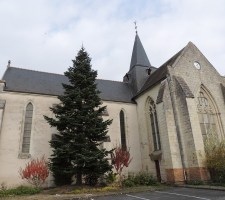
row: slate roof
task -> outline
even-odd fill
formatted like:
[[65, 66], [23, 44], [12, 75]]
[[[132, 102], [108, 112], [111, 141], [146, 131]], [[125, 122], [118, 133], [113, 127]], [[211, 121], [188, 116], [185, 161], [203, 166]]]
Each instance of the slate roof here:
[[[183, 52], [184, 48], [182, 49], [160, 67], [158, 69], [150, 65], [150, 63], [145, 52], [138, 35], [136, 35], [133, 51], [131, 62], [131, 68], [137, 65], [141, 67], [148, 65], [152, 70], [151, 74], [146, 81], [143, 86], [138, 93], [133, 97], [132, 92], [131, 84], [126, 82], [122, 82], [107, 80], [97, 79], [96, 81], [98, 90], [101, 92], [100, 96], [102, 100], [110, 101], [123, 102], [134, 103], [133, 100], [146, 91], [162, 80], [165, 79], [168, 73], [168, 65], [172, 66], [180, 55]], [[5, 80], [6, 84], [4, 91], [7, 91], [40, 94], [51, 95], [57, 96], [63, 94], [63, 90], [62, 83], [69, 83], [67, 78], [63, 75], [56, 74], [36, 71], [19, 68], [12, 67], [8, 67], [2, 79]]]
[[149, 61], [146, 53], [139, 37], [136, 33], [135, 40], [132, 53], [131, 61], [130, 65], [130, 69], [131, 69], [135, 66], [139, 66], [150, 67], [151, 65]]
[[[12, 67], [8, 67], [2, 79], [5, 80], [6, 84], [4, 91], [20, 92], [27, 93], [42, 94], [49, 95], [53, 95], [57, 96], [63, 94], [63, 90], [62, 83], [69, 83], [69, 82], [66, 76], [57, 74], [42, 72], [24, 69]], [[131, 88], [127, 83], [114, 81], [97, 79], [96, 81], [98, 90], [101, 92], [100, 96], [102, 100], [114, 101], [125, 102], [131, 102], [132, 96]]]
[[136, 98], [137, 97], [148, 89], [152, 87], [160, 81], [166, 78], [168, 71], [167, 66], [172, 66], [176, 60], [181, 54], [183, 52], [184, 48], [182, 49], [167, 61], [156, 70], [152, 73], [151, 74], [141, 89], [138, 93], [134, 98]]

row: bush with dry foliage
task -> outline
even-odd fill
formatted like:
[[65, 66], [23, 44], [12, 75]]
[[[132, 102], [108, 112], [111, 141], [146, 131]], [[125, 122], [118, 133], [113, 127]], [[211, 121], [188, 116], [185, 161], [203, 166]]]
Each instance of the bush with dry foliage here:
[[116, 171], [119, 176], [119, 183], [121, 187], [122, 185], [122, 171], [124, 167], [128, 167], [132, 159], [130, 156], [130, 154], [129, 149], [123, 149], [120, 145], [118, 148], [117, 146], [112, 154], [112, 164], [114, 167]]
[[209, 171], [211, 176], [211, 180], [214, 182], [219, 183], [225, 183], [225, 140], [219, 140], [216, 134], [210, 133], [212, 134], [208, 134], [206, 139], [205, 140], [205, 164]]
[[48, 163], [44, 157], [44, 156], [40, 159], [33, 159], [29, 162], [26, 165], [24, 169], [20, 168], [19, 173], [22, 179], [26, 179], [28, 183], [29, 183], [35, 186], [36, 187], [40, 187], [46, 180], [49, 175]]

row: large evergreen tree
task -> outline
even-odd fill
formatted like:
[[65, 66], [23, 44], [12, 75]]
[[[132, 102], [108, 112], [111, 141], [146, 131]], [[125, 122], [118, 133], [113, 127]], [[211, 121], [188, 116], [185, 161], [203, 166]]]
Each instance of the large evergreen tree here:
[[111, 166], [107, 159], [107, 155], [112, 152], [100, 147], [100, 146], [106, 137], [107, 131], [107, 127], [111, 124], [111, 120], [103, 120], [102, 115], [106, 107], [101, 105], [102, 103], [99, 95], [100, 93], [97, 89], [96, 82], [97, 72], [91, 69], [91, 60], [88, 54], [83, 47], [82, 47], [73, 61], [73, 67], [69, 67], [65, 74], [69, 81], [69, 84], [63, 84], [64, 94], [58, 97], [61, 103], [49, 109], [55, 114], [54, 118], [52, 118], [45, 116], [45, 118], [50, 125], [57, 128], [58, 132], [54, 140], [49, 141], [53, 151], [50, 165], [56, 184], [62, 184], [69, 183], [73, 175], [75, 175], [77, 184], [82, 184], [82, 179], [85, 175], [88, 184], [95, 184], [98, 178], [106, 172], [111, 170]]

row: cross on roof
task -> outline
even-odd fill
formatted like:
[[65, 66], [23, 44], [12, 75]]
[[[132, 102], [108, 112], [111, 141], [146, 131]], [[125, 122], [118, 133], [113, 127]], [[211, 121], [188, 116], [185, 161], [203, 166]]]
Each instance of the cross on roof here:
[[137, 23], [138, 22], [134, 21], [136, 33], [137, 35]]

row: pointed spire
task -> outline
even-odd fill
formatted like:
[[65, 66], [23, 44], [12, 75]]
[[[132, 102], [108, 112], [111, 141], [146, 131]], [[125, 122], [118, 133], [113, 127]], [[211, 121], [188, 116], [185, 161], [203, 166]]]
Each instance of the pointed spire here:
[[137, 33], [136, 23], [135, 21], [135, 25], [136, 33], [135, 40], [133, 48], [132, 56], [131, 58], [130, 69], [131, 69], [135, 66], [137, 66], [150, 67], [151, 65], [149, 61], [146, 53], [141, 42], [139, 37]]

